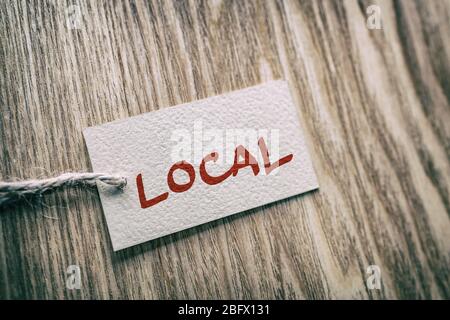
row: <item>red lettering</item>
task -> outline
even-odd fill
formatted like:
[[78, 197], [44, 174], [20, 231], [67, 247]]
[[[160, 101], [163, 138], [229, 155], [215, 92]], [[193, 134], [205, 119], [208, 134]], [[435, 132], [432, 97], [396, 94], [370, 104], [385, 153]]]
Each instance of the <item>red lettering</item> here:
[[[203, 158], [199, 168], [201, 178], [207, 185], [215, 185], [222, 182], [232, 175], [236, 176], [240, 170], [247, 167], [251, 167], [254, 175], [258, 176], [260, 169], [257, 159], [244, 147], [240, 144], [235, 150], [234, 161], [233, 166], [227, 171], [221, 175], [217, 176], [211, 176], [206, 169], [206, 163], [211, 161], [216, 162], [219, 156], [217, 152], [212, 152]], [[172, 192], [181, 193], [190, 189], [194, 183], [195, 179], [195, 171], [193, 166], [189, 163], [185, 161], [181, 161], [172, 165], [167, 175], [167, 185]], [[277, 161], [273, 163], [270, 162], [270, 156], [267, 147], [263, 138], [258, 139], [258, 145], [263, 158], [266, 175], [268, 175], [275, 169], [289, 162], [293, 159], [293, 153], [281, 158]], [[169, 195], [168, 191], [156, 197], [148, 200], [145, 194], [142, 177], [142, 174], [138, 174], [136, 178], [136, 182], [141, 208], [147, 208], [167, 199]], [[177, 170], [183, 170], [189, 175], [189, 182], [182, 184], [175, 182], [173, 173]], [[243, 157], [243, 161], [239, 160]]]
[[[195, 180], [195, 171], [192, 165], [189, 163], [185, 161], [181, 161], [176, 163], [170, 168], [170, 169], [167, 176], [167, 183], [171, 191], [179, 193], [184, 192], [190, 189], [192, 186]], [[178, 169], [183, 170], [188, 173], [189, 177], [189, 181], [185, 184], [179, 184], [174, 181], [173, 173]]]
[[152, 199], [148, 200], [146, 198], [143, 184], [142, 175], [143, 174], [138, 174], [137, 178], [136, 176], [136, 181], [139, 198], [141, 206], [142, 209], [147, 208], [157, 204], [158, 203], [167, 199], [169, 194], [170, 193], [166, 192]]
[[[260, 169], [257, 160], [252, 156], [248, 150], [241, 145], [239, 145], [235, 150], [234, 164], [232, 168], [233, 174], [233, 176], [236, 176], [240, 169], [244, 168], [248, 166], [252, 166], [251, 167], [255, 176], [259, 173]], [[239, 157], [243, 157], [244, 161], [243, 162], [239, 162]]]
[[269, 173], [278, 167], [279, 167], [289, 162], [293, 159], [293, 154], [290, 154], [280, 159], [276, 162], [272, 164], [271, 163], [269, 158], [270, 156], [267, 147], [263, 138], [258, 139], [258, 145], [260, 149], [264, 162], [264, 164], [266, 175], [271, 174]]
[[211, 161], [216, 162], [218, 158], [218, 154], [217, 152], [213, 152], [205, 157], [202, 161], [199, 168], [200, 174], [201, 177], [204, 182], [210, 185], [214, 185], [220, 183], [226, 179], [232, 174], [232, 170], [229, 170], [223, 174], [219, 176], [212, 176], [207, 173], [206, 168], [206, 162], [207, 162]]

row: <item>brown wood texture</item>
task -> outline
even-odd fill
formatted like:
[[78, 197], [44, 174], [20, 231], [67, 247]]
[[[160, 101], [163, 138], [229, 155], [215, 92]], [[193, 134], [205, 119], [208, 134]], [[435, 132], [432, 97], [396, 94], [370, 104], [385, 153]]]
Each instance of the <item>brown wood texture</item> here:
[[[82, 128], [250, 86], [272, 79], [285, 78], [292, 89], [321, 190], [296, 197], [114, 253], [96, 189], [71, 188], [0, 208], [0, 298], [102, 299], [137, 298], [267, 298], [271, 299], [386, 298], [450, 298], [450, 0], [419, 1], [194, 1], [41, 1], [1, 1], [0, 6], [0, 152], [1, 180], [49, 177], [67, 171], [91, 171], [91, 167], [82, 133]], [[374, 3], [381, 7], [382, 30], [371, 30], [366, 27], [366, 8]], [[81, 290], [66, 289], [67, 266], [80, 265], [82, 282]], [[382, 289], [370, 290], [366, 284], [368, 265], [380, 266]], [[67, 27], [68, 5], [79, 4], [82, 16], [80, 29]]]

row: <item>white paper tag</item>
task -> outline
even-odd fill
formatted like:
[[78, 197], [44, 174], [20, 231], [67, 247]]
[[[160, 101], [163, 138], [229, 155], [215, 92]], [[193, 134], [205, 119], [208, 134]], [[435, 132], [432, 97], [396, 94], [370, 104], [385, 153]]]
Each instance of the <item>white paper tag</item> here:
[[301, 131], [297, 113], [286, 81], [272, 81], [264, 84], [225, 94], [85, 129], [84, 133], [94, 172], [99, 172], [124, 175], [129, 183], [122, 192], [99, 182], [98, 187], [114, 250], [118, 250], [227, 216], [318, 188], [318, 184]]

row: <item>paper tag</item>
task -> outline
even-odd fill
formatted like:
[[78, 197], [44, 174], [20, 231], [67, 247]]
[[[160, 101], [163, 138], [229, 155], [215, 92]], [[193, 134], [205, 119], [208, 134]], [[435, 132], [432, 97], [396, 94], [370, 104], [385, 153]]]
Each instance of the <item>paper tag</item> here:
[[272, 81], [264, 84], [225, 94], [85, 129], [84, 133], [94, 172], [124, 175], [128, 182], [124, 190], [118, 190], [99, 182], [98, 187], [114, 250], [118, 250], [211, 221], [318, 188], [317, 180], [302, 136], [297, 113], [286, 81]]

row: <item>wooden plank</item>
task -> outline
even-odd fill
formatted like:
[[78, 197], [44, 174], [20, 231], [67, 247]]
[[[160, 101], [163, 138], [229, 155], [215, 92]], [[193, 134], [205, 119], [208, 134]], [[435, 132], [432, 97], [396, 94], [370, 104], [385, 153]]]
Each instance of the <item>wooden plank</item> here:
[[[301, 121], [321, 187], [320, 191], [299, 196], [115, 253], [111, 246], [97, 191], [80, 187], [64, 190], [0, 209], [0, 298], [114, 298], [450, 298], [450, 107], [450, 4], [449, 0], [423, 1], [173, 1], [78, 1], [81, 14], [79, 29], [69, 29], [67, 23], [77, 18], [69, 2], [43, 1], [0, 2], [0, 146], [1, 180], [47, 177], [68, 171], [91, 171], [82, 128], [250, 86], [270, 79], [287, 78], [295, 97]], [[371, 30], [366, 27], [366, 8], [374, 2], [381, 7], [382, 30]], [[81, 290], [66, 289], [67, 266], [80, 265], [82, 281]], [[381, 270], [382, 290], [370, 290], [366, 285], [368, 265], [378, 265]]]

